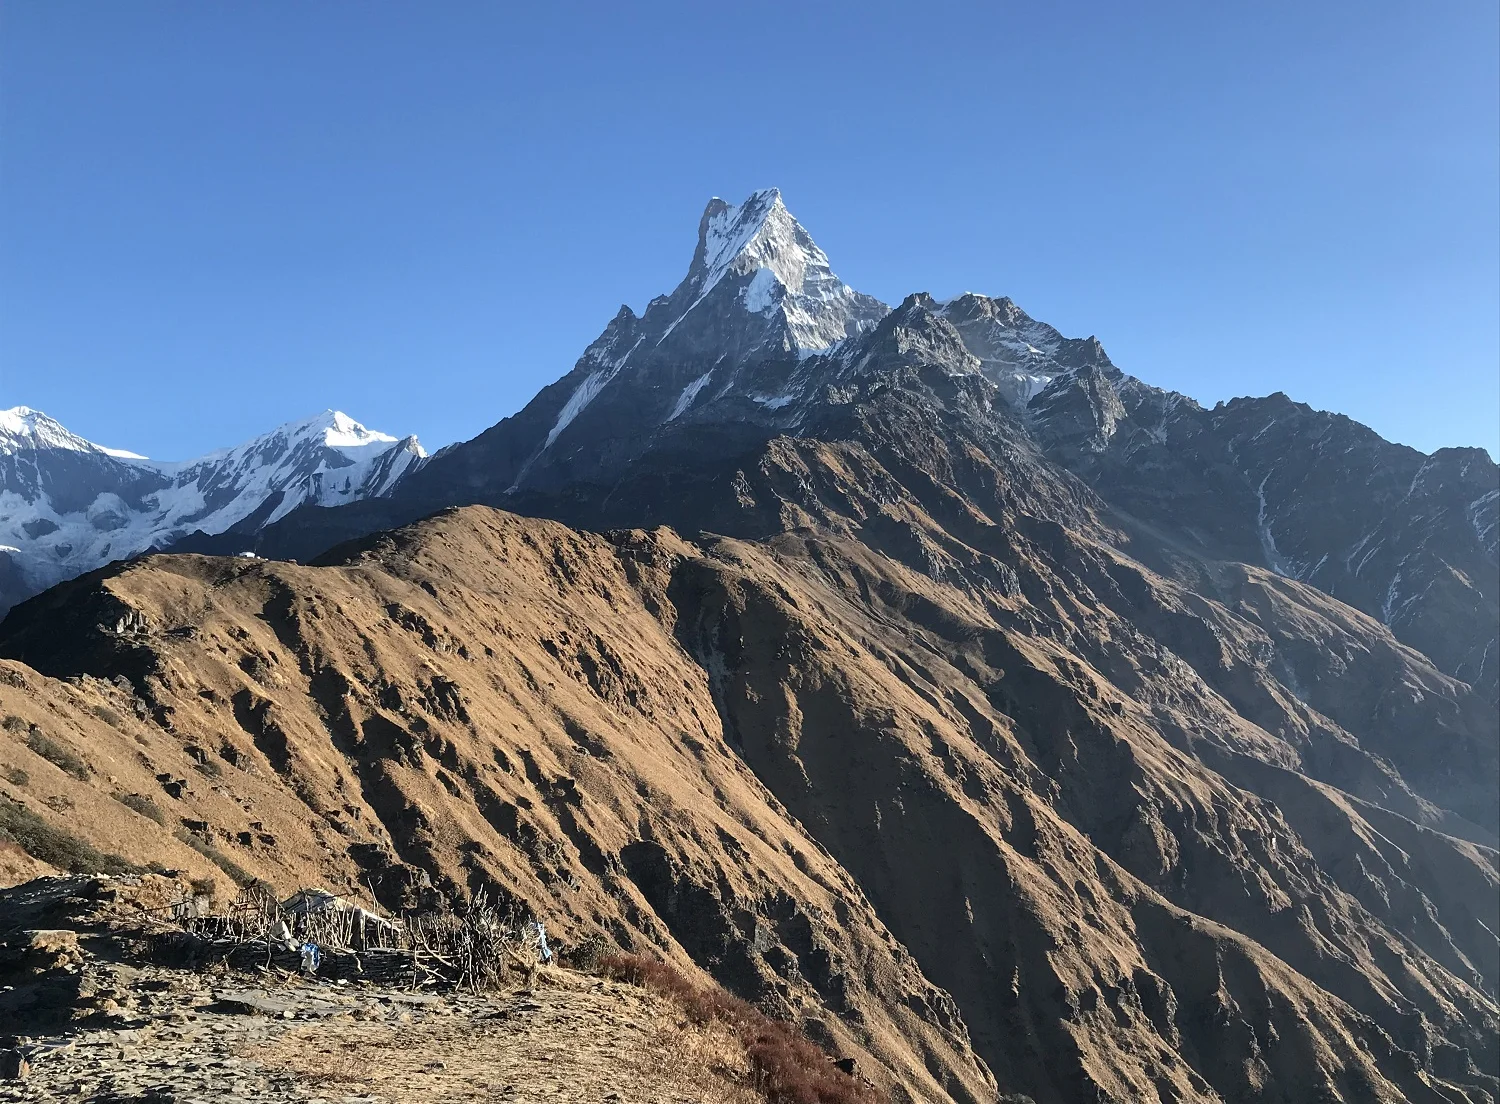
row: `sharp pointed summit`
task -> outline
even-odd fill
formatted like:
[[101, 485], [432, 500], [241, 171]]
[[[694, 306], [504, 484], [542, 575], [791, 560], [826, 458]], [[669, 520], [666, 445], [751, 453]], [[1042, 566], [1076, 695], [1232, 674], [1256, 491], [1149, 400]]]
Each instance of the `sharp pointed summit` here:
[[[623, 307], [567, 375], [542, 391], [523, 411], [446, 458], [443, 468], [475, 488], [501, 482], [507, 497], [582, 479], [598, 480], [648, 447], [660, 434], [698, 424], [741, 427], [792, 424], [800, 414], [791, 397], [794, 388], [809, 389], [818, 358], [845, 342], [871, 332], [890, 309], [885, 304], [846, 285], [833, 273], [827, 256], [787, 208], [778, 189], [757, 190], [738, 206], [715, 197], [705, 207], [688, 273], [671, 293], [653, 298], [640, 316]], [[615, 444], [601, 455], [591, 445], [603, 439]]]
[[737, 206], [716, 197], [709, 202], [700, 221], [698, 242], [687, 277], [668, 300], [673, 307], [687, 306], [668, 326], [669, 333], [722, 285], [729, 285], [738, 306], [748, 313], [784, 322], [783, 343], [787, 349], [806, 353], [825, 350], [841, 340], [869, 328], [888, 310], [882, 303], [847, 286], [833, 273], [827, 256], [787, 208], [777, 188], [757, 191]]

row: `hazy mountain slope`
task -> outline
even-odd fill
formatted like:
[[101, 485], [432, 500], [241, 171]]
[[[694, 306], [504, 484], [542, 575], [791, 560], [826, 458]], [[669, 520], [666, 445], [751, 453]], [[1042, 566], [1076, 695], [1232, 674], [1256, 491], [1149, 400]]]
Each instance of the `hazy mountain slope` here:
[[1443, 449], [1429, 456], [1389, 442], [1346, 417], [1313, 410], [1280, 394], [1261, 399], [1238, 399], [1208, 411], [1184, 397], [1149, 388], [1108, 368], [1061, 378], [1030, 404], [1034, 432], [1052, 454], [1085, 478], [1110, 504], [1179, 536], [1183, 546], [1202, 556], [1258, 563], [1323, 590], [1386, 624], [1400, 639], [1426, 653], [1445, 671], [1481, 688], [1493, 703], [1500, 666], [1500, 561], [1497, 551], [1500, 470], [1483, 449]]

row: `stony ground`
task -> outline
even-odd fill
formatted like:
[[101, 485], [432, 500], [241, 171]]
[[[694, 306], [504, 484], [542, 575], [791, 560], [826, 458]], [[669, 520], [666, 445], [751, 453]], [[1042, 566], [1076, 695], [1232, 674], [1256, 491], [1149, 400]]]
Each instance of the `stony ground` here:
[[241, 1104], [290, 1101], [333, 1104], [470, 1101], [624, 1104], [746, 1104], [761, 1099], [746, 1083], [743, 1053], [727, 1038], [682, 1022], [671, 1007], [643, 990], [564, 970], [543, 970], [533, 988], [497, 994], [443, 994], [229, 974], [214, 977], [173, 970], [114, 966], [112, 1024], [48, 1038], [16, 1040], [30, 1067], [25, 1076], [0, 1081], [0, 1102], [76, 1100], [96, 1104]]

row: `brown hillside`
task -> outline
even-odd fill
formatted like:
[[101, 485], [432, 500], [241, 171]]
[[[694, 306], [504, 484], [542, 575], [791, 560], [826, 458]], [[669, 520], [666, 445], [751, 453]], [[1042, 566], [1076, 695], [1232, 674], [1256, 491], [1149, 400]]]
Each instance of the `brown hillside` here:
[[[699, 964], [741, 994], [805, 1026], [814, 1037], [909, 1087], [913, 1098], [990, 1099], [995, 1089], [949, 996], [934, 987], [881, 923], [855, 883], [793, 819], [724, 740], [705, 674], [672, 640], [619, 556], [608, 540], [482, 508], [453, 513], [381, 541], [375, 551], [346, 568], [319, 568], [202, 557], [161, 557], [42, 596], [35, 633], [20, 625], [15, 645], [46, 650], [45, 669], [98, 674], [61, 682], [6, 663], [0, 705], [87, 760], [88, 780], [75, 780], [13, 738], [0, 742], [5, 763], [26, 770], [31, 782], [4, 790], [48, 819], [129, 860], [217, 873], [189, 844], [207, 844], [247, 871], [286, 888], [314, 873], [325, 885], [396, 908], [494, 886], [527, 902], [566, 946], [592, 935]], [[146, 795], [166, 822], [160, 826], [114, 798]], [[664, 561], [693, 551], [666, 533], [655, 538]]]
[[[394, 908], [497, 886], [543, 916], [566, 945], [596, 935], [695, 967], [846, 1054], [904, 1099], [994, 1100], [998, 1086], [1039, 1100], [1485, 1100], [1497, 1094], [1497, 860], [1490, 828], [1447, 810], [1485, 810], [1475, 780], [1434, 778], [1412, 734], [1488, 756], [1467, 691], [1367, 618], [1313, 590], [1238, 564], [1196, 579], [1143, 538], [1103, 537], [1099, 522], [996, 524], [957, 498], [895, 501], [877, 460], [856, 447], [775, 444], [743, 490], [750, 502], [781, 502], [782, 534], [764, 540], [682, 539], [666, 529], [597, 536], [474, 506], [369, 541], [330, 567], [189, 556], [154, 557], [65, 584], [18, 608], [0, 629], [4, 795], [101, 851], [210, 874], [237, 867], [285, 887], [307, 877]], [[950, 459], [947, 486], [988, 477], [981, 459]]]

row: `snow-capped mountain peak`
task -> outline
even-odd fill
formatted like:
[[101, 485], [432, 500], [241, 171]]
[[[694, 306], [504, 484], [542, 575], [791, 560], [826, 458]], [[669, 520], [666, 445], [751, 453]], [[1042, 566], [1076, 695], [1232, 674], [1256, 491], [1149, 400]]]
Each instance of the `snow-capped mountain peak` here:
[[288, 423], [241, 444], [184, 462], [161, 462], [93, 444], [39, 411], [20, 406], [0, 413], [0, 545], [9, 546], [0, 556], [0, 609], [30, 593], [106, 563], [165, 546], [194, 532], [212, 535], [255, 529], [303, 504], [332, 506], [388, 494], [396, 482], [425, 463], [427, 455], [414, 436], [401, 439], [369, 429], [340, 411], [330, 410]]
[[662, 341], [719, 288], [727, 283], [733, 286], [738, 306], [750, 314], [783, 318], [786, 324], [785, 345], [803, 353], [823, 350], [870, 325], [886, 312], [884, 305], [844, 284], [832, 271], [828, 258], [786, 206], [777, 188], [759, 190], [737, 206], [716, 197], [709, 202], [700, 221], [698, 241], [687, 277], [668, 301], [678, 312], [662, 334]]
[[[252, 455], [264, 459], [268, 454], [301, 447], [326, 448], [344, 453], [361, 450], [385, 451], [388, 447], [404, 440], [369, 428], [340, 411], [328, 409], [317, 414], [284, 423], [272, 430], [233, 447], [214, 451], [191, 461], [158, 465], [177, 471], [237, 455]], [[412, 437], [409, 448], [416, 456], [425, 458], [427, 454]]]
[[571, 440], [601, 433], [628, 436], [619, 419], [640, 414], [649, 429], [685, 419], [702, 406], [726, 401], [755, 417], [782, 410], [790, 401], [779, 401], [790, 369], [851, 338], [871, 331], [890, 310], [882, 303], [849, 287], [833, 273], [827, 256], [787, 208], [777, 188], [756, 191], [738, 206], [714, 197], [700, 219], [697, 242], [687, 274], [671, 294], [654, 297], [640, 316], [625, 306], [584, 353], [571, 372], [539, 395], [524, 413], [535, 435], [510, 475], [512, 492], [532, 479], [547, 479], [548, 456], [570, 456], [576, 447]]
[[755, 192], [738, 207], [714, 196], [700, 221], [699, 240], [688, 279], [700, 295], [708, 293], [729, 271], [747, 274], [765, 270], [786, 289], [801, 291], [809, 268], [831, 275], [827, 257], [786, 208], [777, 188]]
[[[328, 409], [319, 414], [281, 426], [275, 432], [293, 436], [312, 436], [321, 434], [322, 444], [330, 448], [357, 448], [380, 443], [388, 444], [397, 442], [398, 438], [366, 427], [340, 411]], [[427, 455], [418, 447], [418, 455]]]
[[0, 412], [0, 452], [15, 452], [32, 449], [62, 449], [80, 452], [95, 452], [123, 459], [146, 459], [137, 453], [100, 446], [72, 433], [55, 420], [44, 413], [25, 406], [17, 406]]
[[385, 494], [406, 471], [427, 457], [415, 437], [401, 439], [369, 429], [340, 411], [330, 410], [288, 423], [240, 445], [183, 464], [159, 465], [163, 471], [170, 471], [191, 501], [207, 490], [228, 486], [235, 488], [234, 498], [217, 511], [220, 529], [204, 528], [205, 532], [220, 531], [259, 511], [273, 495], [280, 496], [266, 520], [275, 520], [306, 500], [325, 506]]

